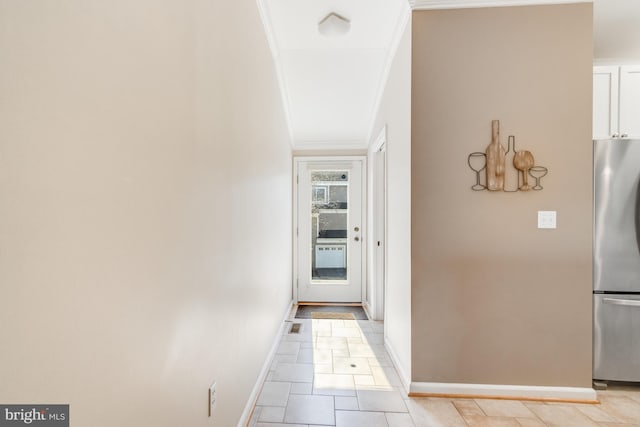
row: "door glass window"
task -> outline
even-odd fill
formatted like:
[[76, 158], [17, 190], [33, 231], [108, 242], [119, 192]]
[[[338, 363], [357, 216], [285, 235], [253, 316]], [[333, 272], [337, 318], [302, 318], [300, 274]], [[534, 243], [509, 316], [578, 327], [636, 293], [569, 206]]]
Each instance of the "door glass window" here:
[[311, 263], [312, 281], [319, 281], [327, 280], [331, 281], [342, 280], [346, 281], [348, 277], [347, 261], [348, 197], [349, 171], [311, 171], [311, 188], [312, 194], [311, 201]]

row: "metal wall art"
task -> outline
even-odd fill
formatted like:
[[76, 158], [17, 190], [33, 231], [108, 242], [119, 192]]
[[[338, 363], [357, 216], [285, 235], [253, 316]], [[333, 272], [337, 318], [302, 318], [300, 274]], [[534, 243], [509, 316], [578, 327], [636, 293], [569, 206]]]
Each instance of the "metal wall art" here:
[[[529, 151], [515, 151], [515, 136], [511, 135], [508, 138], [508, 147], [506, 151], [500, 142], [499, 127], [499, 120], [492, 120], [492, 139], [485, 152], [474, 152], [468, 155], [468, 165], [475, 174], [475, 182], [470, 188], [475, 191], [481, 191], [485, 190], [510, 192], [534, 190], [542, 190], [541, 179], [549, 173], [546, 167], [535, 164], [534, 155]], [[534, 179], [535, 185], [530, 185], [529, 176]], [[482, 176], [485, 178], [483, 183]]]

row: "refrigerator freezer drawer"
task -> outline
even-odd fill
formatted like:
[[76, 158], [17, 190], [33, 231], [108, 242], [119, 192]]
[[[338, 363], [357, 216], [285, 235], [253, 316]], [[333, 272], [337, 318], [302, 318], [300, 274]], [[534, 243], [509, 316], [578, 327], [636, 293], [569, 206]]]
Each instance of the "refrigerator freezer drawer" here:
[[640, 381], [640, 295], [608, 294], [610, 295], [596, 294], [594, 298], [594, 336], [593, 379], [619, 381], [631, 381], [636, 382]]

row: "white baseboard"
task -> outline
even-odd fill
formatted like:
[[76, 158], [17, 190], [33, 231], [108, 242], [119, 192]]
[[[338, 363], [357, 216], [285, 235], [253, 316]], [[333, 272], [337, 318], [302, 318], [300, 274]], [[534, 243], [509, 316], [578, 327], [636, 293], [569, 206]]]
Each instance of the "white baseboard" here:
[[411, 379], [400, 362], [396, 352], [392, 345], [390, 344], [385, 335], [384, 345], [399, 376], [406, 393], [410, 393]]
[[284, 322], [289, 319], [294, 302], [292, 300], [286, 311], [271, 348], [254, 386], [237, 426], [240, 427], [244, 427], [248, 425], [254, 407], [270, 369], [273, 360], [285, 329], [288, 323]]
[[446, 383], [412, 382], [410, 388], [410, 394], [466, 396], [496, 398], [516, 399], [520, 398], [525, 399], [580, 401], [590, 402], [597, 401], [597, 393], [593, 388], [565, 387], [528, 386], [512, 385], [497, 385], [475, 384]]

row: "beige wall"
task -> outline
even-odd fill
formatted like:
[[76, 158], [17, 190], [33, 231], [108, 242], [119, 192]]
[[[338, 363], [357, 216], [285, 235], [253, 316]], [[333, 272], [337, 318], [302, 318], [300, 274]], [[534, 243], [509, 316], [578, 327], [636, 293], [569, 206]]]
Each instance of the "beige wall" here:
[[[255, 1], [99, 1], [31, 2], [0, 0], [0, 277], [0, 379], [1, 403], [71, 403], [71, 425], [84, 426], [229, 426], [237, 424], [291, 298], [291, 150], [272, 61]], [[212, 380], [218, 380], [218, 408], [213, 420], [207, 418], [207, 390]]]
[[640, 24], [640, 3], [636, 0], [594, 0], [593, 4], [594, 10], [594, 32], [593, 36], [594, 42], [594, 58], [600, 62], [612, 61], [616, 63], [631, 61], [635, 63], [640, 62]]
[[[409, 22], [401, 39], [390, 69], [389, 75], [376, 119], [373, 134], [375, 139], [383, 127], [387, 125], [387, 231], [387, 251], [385, 305], [385, 337], [386, 343], [393, 353], [403, 379], [408, 382], [411, 375], [411, 295], [411, 123], [411, 23]], [[371, 159], [369, 166], [374, 165]]]
[[[592, 4], [425, 11], [413, 13], [412, 124], [412, 381], [433, 382], [590, 387], [591, 378], [592, 158], [591, 129]], [[484, 151], [491, 138], [491, 119], [500, 119], [503, 146], [511, 133], [516, 136], [517, 150], [531, 149], [538, 163], [549, 168], [543, 191], [512, 193], [471, 192], [474, 176], [466, 164], [469, 152]], [[557, 230], [537, 230], [537, 210], [557, 210], [558, 222]]]

